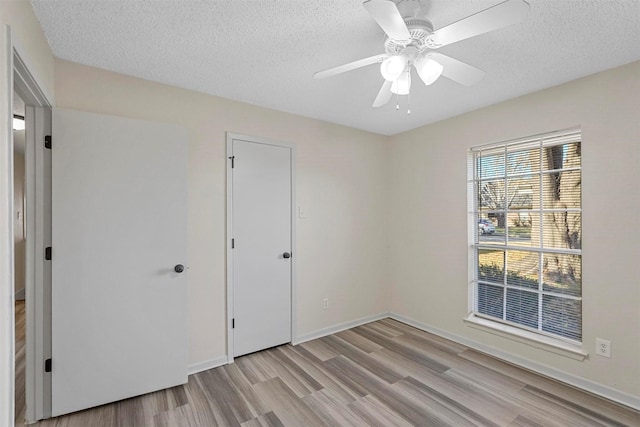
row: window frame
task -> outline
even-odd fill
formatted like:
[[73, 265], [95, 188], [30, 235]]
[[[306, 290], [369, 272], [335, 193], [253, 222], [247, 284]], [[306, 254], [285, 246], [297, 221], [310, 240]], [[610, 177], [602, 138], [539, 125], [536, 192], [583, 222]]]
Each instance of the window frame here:
[[[555, 168], [546, 168], [543, 164], [544, 148], [579, 142], [582, 147], [582, 133], [579, 127], [471, 147], [468, 151], [467, 182], [468, 212], [468, 240], [469, 244], [468, 265], [468, 316], [464, 320], [482, 329], [488, 328], [518, 339], [531, 340], [582, 356], [587, 355], [582, 349], [584, 338], [582, 321], [584, 310], [582, 302], [583, 292], [580, 284], [580, 296], [558, 295], [564, 300], [580, 300], [580, 340], [575, 339], [543, 330], [543, 299], [545, 295], [558, 296], [554, 292], [544, 289], [544, 277], [542, 269], [544, 255], [549, 253], [575, 255], [580, 257], [580, 277], [582, 272], [582, 243], [577, 249], [555, 248], [546, 248], [543, 240], [544, 216], [549, 213], [557, 211], [578, 213], [580, 218], [579, 232], [582, 237], [582, 185], [580, 185], [579, 208], [546, 209], [543, 200], [543, 177], [548, 174], [580, 171], [580, 183], [582, 179], [582, 155], [579, 166]], [[510, 251], [523, 251], [539, 253], [538, 272], [538, 288], [524, 291], [535, 293], [538, 300], [537, 328], [507, 320], [507, 289], [516, 289], [522, 291], [522, 287], [510, 285], [507, 280], [508, 270], [507, 255]], [[515, 212], [506, 204], [509, 178], [520, 177], [533, 177], [532, 182], [539, 176], [539, 182], [535, 184], [540, 198], [538, 206], [533, 206], [527, 211], [532, 215], [539, 215], [540, 240], [536, 246], [509, 245], [508, 227], [509, 213]], [[482, 209], [478, 183], [488, 181], [487, 176], [479, 176], [477, 172], [479, 156], [486, 157], [490, 152], [504, 153], [503, 165], [505, 171], [496, 174], [495, 180], [504, 180], [504, 206], [493, 210]], [[500, 245], [481, 244], [478, 223], [481, 213], [503, 213], [506, 218], [504, 243]], [[479, 253], [482, 250], [502, 251], [505, 258], [503, 269], [504, 279], [502, 283], [491, 283], [479, 279]], [[503, 305], [502, 319], [478, 312], [478, 291], [480, 284], [497, 286], [501, 289]], [[534, 147], [539, 150], [539, 170], [512, 174], [508, 172], [508, 153], [525, 151]]]

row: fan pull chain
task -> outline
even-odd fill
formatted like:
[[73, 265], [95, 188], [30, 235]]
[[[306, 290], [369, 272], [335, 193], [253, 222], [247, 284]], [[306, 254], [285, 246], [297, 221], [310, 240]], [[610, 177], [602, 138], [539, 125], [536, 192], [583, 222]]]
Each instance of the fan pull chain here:
[[407, 94], [407, 114], [409, 115], [411, 114], [410, 103], [410, 94]]
[[396, 94], [396, 110], [399, 110], [399, 96], [400, 95]]

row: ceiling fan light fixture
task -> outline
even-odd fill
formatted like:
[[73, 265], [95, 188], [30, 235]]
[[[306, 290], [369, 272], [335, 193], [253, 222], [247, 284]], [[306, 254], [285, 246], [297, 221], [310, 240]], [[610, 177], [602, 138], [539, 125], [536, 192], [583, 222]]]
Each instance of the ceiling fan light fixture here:
[[407, 58], [402, 55], [392, 55], [385, 59], [381, 64], [380, 70], [382, 75], [386, 80], [391, 81], [395, 81], [401, 76], [405, 69], [407, 65]]
[[416, 69], [418, 74], [424, 83], [426, 85], [430, 85], [438, 79], [442, 73], [444, 68], [441, 64], [427, 56], [424, 56], [415, 61], [414, 65]]
[[401, 73], [401, 74], [393, 83], [390, 90], [393, 93], [399, 95], [408, 95], [410, 91], [411, 83], [411, 74], [409, 69], [407, 68], [406, 72]]

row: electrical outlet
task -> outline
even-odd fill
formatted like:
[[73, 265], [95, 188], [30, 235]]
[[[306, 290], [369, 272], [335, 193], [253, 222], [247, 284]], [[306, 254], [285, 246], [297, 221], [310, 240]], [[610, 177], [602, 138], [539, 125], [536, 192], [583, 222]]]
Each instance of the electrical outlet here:
[[328, 298], [324, 298], [323, 301], [323, 308], [324, 310], [328, 309], [329, 305], [329, 300]]
[[596, 341], [596, 354], [605, 357], [610, 358], [611, 356], [611, 342], [603, 339], [597, 338]]

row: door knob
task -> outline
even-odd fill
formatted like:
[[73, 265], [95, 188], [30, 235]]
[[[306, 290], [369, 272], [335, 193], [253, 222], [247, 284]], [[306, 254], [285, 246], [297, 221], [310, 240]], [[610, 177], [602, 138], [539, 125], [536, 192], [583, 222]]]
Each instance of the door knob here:
[[286, 259], [291, 258], [291, 254], [288, 252], [284, 252], [283, 254], [283, 258], [285, 258]]
[[174, 267], [174, 271], [177, 273], [182, 273], [184, 270], [184, 266], [182, 264], [178, 264]]

